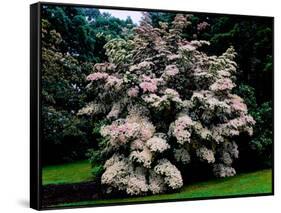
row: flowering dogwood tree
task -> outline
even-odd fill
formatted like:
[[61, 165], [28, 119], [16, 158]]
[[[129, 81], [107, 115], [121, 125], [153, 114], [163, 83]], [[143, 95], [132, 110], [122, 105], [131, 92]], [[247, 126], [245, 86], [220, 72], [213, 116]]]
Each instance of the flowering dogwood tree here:
[[184, 185], [180, 169], [197, 158], [212, 167], [215, 176], [224, 177], [235, 175], [235, 169], [231, 166], [234, 159], [238, 157], [238, 148], [233, 139], [244, 131], [251, 136], [255, 122], [251, 116], [247, 114], [247, 107], [239, 96], [231, 93], [235, 85], [236, 64], [234, 60], [235, 54], [233, 47], [228, 48], [221, 56], [208, 56], [199, 49], [204, 45], [209, 45], [209, 42], [196, 40], [188, 41], [181, 37], [182, 30], [191, 24], [189, 15], [177, 14], [171, 26], [166, 23], [160, 23], [160, 28], [153, 28], [147, 15], [136, 29], [132, 38], [111, 40], [105, 46], [108, 62], [93, 65], [93, 73], [86, 78], [89, 82], [88, 89], [92, 91], [93, 101], [79, 111], [79, 114], [95, 115], [99, 114], [104, 115], [110, 124], [102, 126], [100, 133], [107, 141], [106, 145], [102, 151], [108, 158], [104, 165], [104, 172], [101, 178], [101, 183], [105, 185], [108, 193], [115, 191], [122, 191], [132, 195], [137, 195], [151, 193], [155, 194], [180, 188]]

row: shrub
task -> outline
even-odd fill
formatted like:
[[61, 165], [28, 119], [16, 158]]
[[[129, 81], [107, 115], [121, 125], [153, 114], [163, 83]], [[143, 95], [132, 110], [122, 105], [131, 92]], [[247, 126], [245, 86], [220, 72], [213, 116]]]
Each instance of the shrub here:
[[132, 195], [151, 193], [155, 194], [170, 190], [175, 190], [184, 186], [180, 168], [198, 159], [213, 168], [214, 176], [223, 177], [235, 175], [235, 169], [231, 167], [234, 159], [238, 157], [238, 147], [234, 140], [240, 133], [245, 132], [252, 136], [255, 120], [248, 114], [247, 107], [242, 98], [231, 93], [235, 85], [236, 64], [234, 60], [236, 54], [233, 47], [228, 48], [221, 56], [208, 56], [199, 49], [203, 46], [210, 43], [206, 41], [188, 41], [180, 36], [182, 31], [191, 24], [189, 20], [192, 16], [177, 14], [170, 28], [163, 22], [158, 29], [151, 26], [149, 17], [145, 16], [139, 27], [135, 28], [133, 37], [126, 39], [115, 39], [108, 42], [105, 46], [108, 62], [93, 65], [93, 73], [86, 78], [90, 82], [87, 88], [92, 92], [94, 99], [84, 108], [80, 110], [80, 114], [104, 114], [109, 123], [101, 127], [100, 133], [105, 140], [105, 145], [102, 150], [102, 155], [107, 157], [101, 179], [101, 183], [105, 185], [108, 193], [115, 191], [122, 191]]

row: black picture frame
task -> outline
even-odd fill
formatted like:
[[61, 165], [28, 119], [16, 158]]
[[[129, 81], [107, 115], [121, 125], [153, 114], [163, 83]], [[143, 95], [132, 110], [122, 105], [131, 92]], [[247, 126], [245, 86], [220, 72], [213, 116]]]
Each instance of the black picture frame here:
[[[79, 7], [105, 9], [114, 9], [119, 10], [140, 11], [162, 12], [177, 13], [208, 14], [213, 14], [237, 16], [254, 17], [249, 15], [242, 15], [218, 13], [212, 13], [200, 12], [156, 9], [144, 8], [122, 7], [96, 5], [76, 4], [41, 2], [40, 2], [30, 5], [30, 207], [37, 210], [41, 210], [54, 209], [53, 207], [42, 207], [42, 195], [43, 191], [42, 182], [42, 131], [41, 124], [42, 120], [41, 116], [42, 112], [42, 100], [41, 96], [42, 88], [41, 77], [42, 73], [41, 72], [42, 65], [41, 60], [41, 11], [43, 6], [56, 6]], [[90, 207], [120, 205], [127, 205], [149, 203], [156, 203], [182, 201], [201, 200], [219, 199], [244, 197], [270, 196], [274, 195], [274, 127], [273, 130], [272, 169], [272, 193], [254, 194], [227, 196], [219, 196], [194, 198], [190, 198], [171, 200], [150, 201], [136, 202], [126, 202], [109, 204], [89, 205], [83, 205], [68, 207], [55, 207], [55, 209]], [[273, 41], [273, 50], [272, 54], [273, 58], [273, 66], [274, 64], [274, 17], [264, 16], [258, 16], [272, 19]], [[274, 66], [273, 68], [272, 82], [273, 110], [273, 128], [274, 126]]]

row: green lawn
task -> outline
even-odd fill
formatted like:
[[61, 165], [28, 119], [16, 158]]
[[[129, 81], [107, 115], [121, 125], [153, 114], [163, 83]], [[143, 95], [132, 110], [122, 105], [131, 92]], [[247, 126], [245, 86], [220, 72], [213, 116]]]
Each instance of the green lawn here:
[[55, 206], [57, 207], [61, 206], [61, 207], [81, 205], [92, 205], [109, 204], [116, 203], [133, 202], [154, 201], [167, 200], [180, 199], [208, 197], [218, 196], [243, 195], [255, 194], [272, 193], [272, 171], [269, 169], [250, 173], [240, 174], [233, 177], [222, 179], [218, 179], [204, 182], [196, 183], [190, 185], [184, 186], [180, 192], [171, 194], [151, 195], [152, 196], [137, 197], [118, 199], [98, 200], [82, 201], [84, 202], [66, 203]]
[[89, 161], [85, 160], [86, 161], [81, 161], [73, 163], [59, 165], [43, 167], [42, 173], [43, 185], [52, 184], [73, 183], [81, 182], [91, 180], [91, 167]]

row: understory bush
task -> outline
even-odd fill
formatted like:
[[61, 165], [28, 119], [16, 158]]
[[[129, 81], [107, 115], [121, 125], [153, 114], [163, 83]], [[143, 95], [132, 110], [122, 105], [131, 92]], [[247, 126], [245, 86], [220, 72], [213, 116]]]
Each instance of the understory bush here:
[[235, 175], [236, 171], [232, 166], [235, 159], [239, 157], [238, 147], [234, 140], [242, 133], [253, 134], [253, 127], [256, 121], [248, 113], [247, 107], [242, 98], [232, 92], [235, 86], [236, 64], [234, 60], [236, 54], [234, 48], [230, 47], [220, 56], [209, 56], [199, 49], [205, 45], [210, 45], [209, 41], [197, 40], [189, 41], [181, 37], [182, 31], [190, 26], [190, 15], [177, 14], [170, 28], [165, 22], [159, 22], [159, 28], [152, 27], [149, 17], [145, 16], [139, 26], [135, 28], [133, 36], [126, 39], [112, 39], [105, 46], [108, 62], [95, 64], [92, 73], [86, 77], [89, 82], [87, 86], [88, 92], [92, 93], [93, 100], [78, 112], [79, 115], [103, 116], [107, 119], [107, 124], [102, 125], [99, 132], [103, 138], [99, 153], [94, 152], [94, 158], [104, 162], [101, 182], [105, 187], [107, 193], [118, 191], [133, 195], [140, 195], [150, 193], [155, 194], [178, 189], [183, 186], [183, 180], [182, 173], [186, 165], [198, 160], [212, 168], [213, 174], [218, 177], [226, 177]]
[[[249, 168], [255, 169], [260, 168], [267, 168], [272, 166], [273, 140], [273, 120], [272, 101], [265, 102], [258, 105], [255, 96], [255, 90], [253, 87], [243, 84], [241, 84], [237, 89], [237, 93], [242, 97], [243, 97], [245, 102], [248, 106], [249, 112], [256, 122], [254, 129], [255, 134], [253, 136], [247, 143], [241, 144], [245, 147], [242, 153], [245, 157], [251, 156], [251, 158], [247, 160], [249, 163], [240, 162]], [[241, 161], [245, 161], [245, 159], [241, 159]]]

